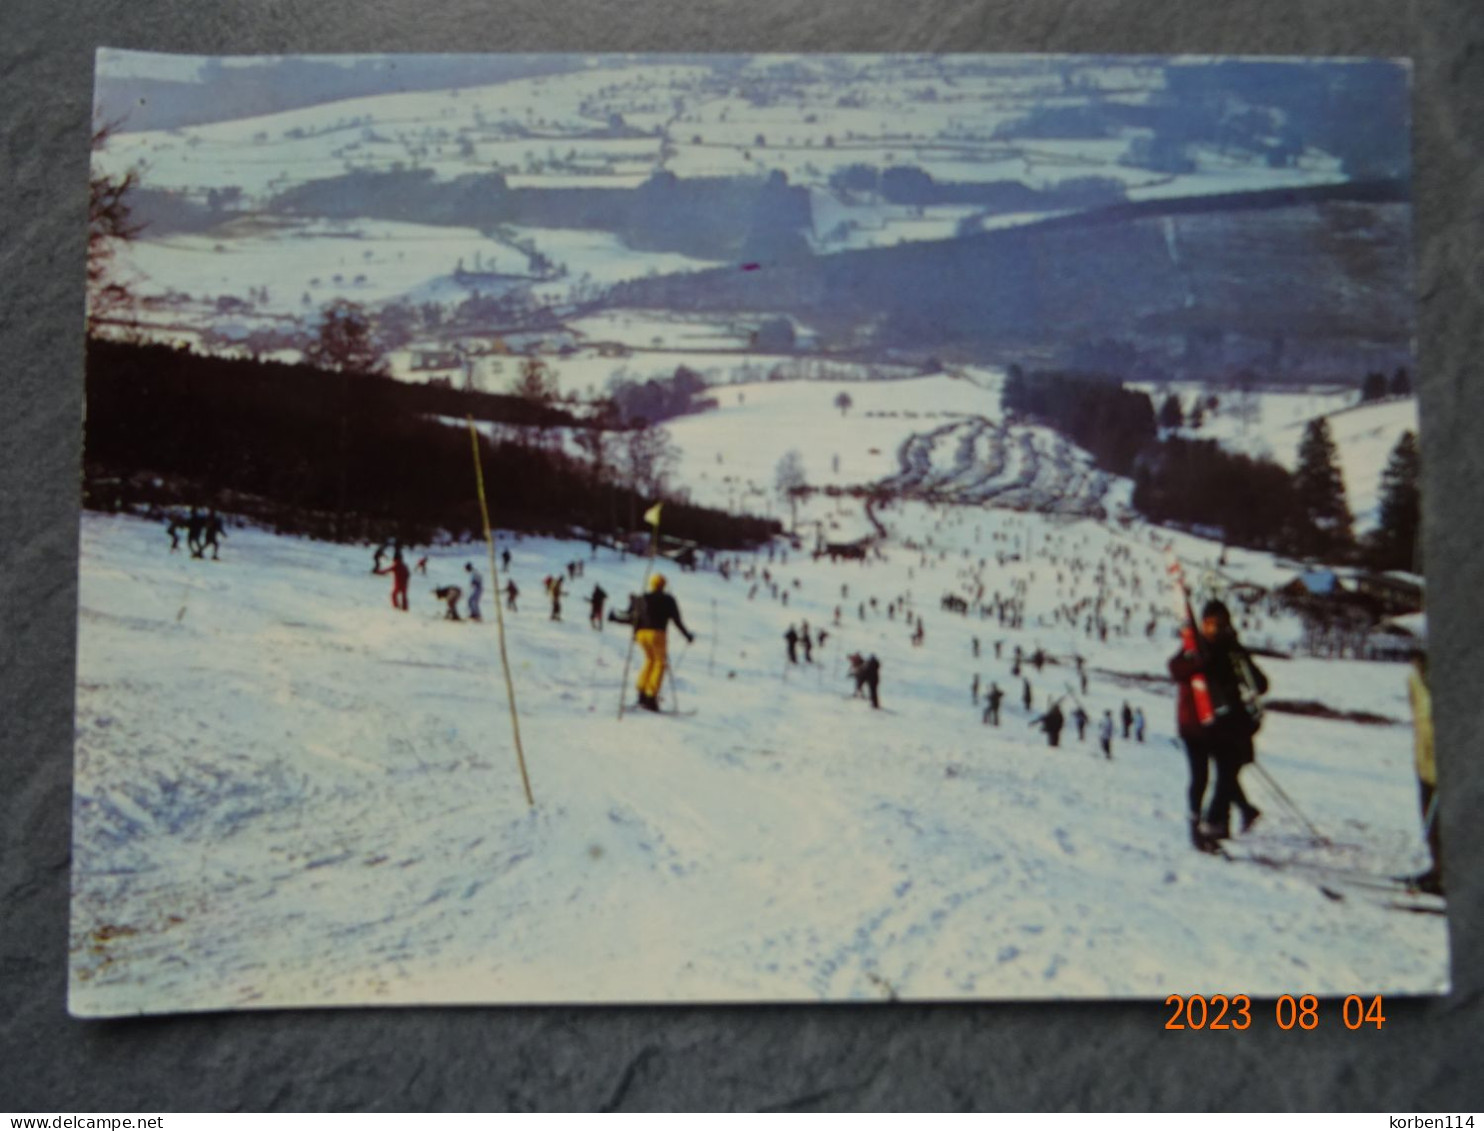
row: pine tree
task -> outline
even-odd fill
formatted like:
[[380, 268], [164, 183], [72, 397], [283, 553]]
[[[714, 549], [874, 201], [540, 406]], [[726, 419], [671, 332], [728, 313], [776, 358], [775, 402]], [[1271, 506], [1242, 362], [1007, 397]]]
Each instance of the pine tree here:
[[1362, 386], [1361, 402], [1365, 403], [1384, 399], [1387, 395], [1388, 387], [1385, 375], [1376, 371], [1366, 376]]
[[1297, 470], [1294, 477], [1298, 504], [1304, 519], [1305, 529], [1300, 533], [1298, 550], [1320, 557], [1342, 556], [1353, 548], [1352, 517], [1348, 507], [1336, 448], [1326, 420], [1320, 417], [1309, 421], [1299, 448]]
[[305, 362], [316, 367], [336, 372], [385, 375], [386, 366], [382, 344], [374, 333], [370, 317], [359, 304], [345, 300], [337, 300], [323, 307], [317, 336], [303, 351]]
[[1417, 571], [1416, 548], [1421, 521], [1420, 456], [1415, 435], [1406, 430], [1398, 441], [1381, 476], [1379, 526], [1369, 539], [1368, 556], [1375, 569]]
[[1159, 423], [1161, 427], [1168, 429], [1179, 429], [1184, 423], [1184, 417], [1179, 398], [1176, 394], [1170, 393], [1162, 404], [1159, 414]]

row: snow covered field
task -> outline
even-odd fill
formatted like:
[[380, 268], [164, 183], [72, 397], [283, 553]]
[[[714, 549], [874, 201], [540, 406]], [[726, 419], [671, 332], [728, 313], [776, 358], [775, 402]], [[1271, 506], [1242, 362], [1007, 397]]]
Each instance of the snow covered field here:
[[[1246, 394], [1228, 391], [1221, 394], [1218, 411], [1206, 414], [1200, 429], [1180, 432], [1194, 439], [1212, 439], [1231, 450], [1273, 460], [1292, 471], [1299, 466], [1299, 448], [1310, 420], [1325, 416], [1338, 451], [1340, 469], [1357, 534], [1373, 530], [1379, 521], [1380, 480], [1390, 456], [1405, 431], [1420, 435], [1417, 398], [1409, 396], [1360, 405], [1356, 389], [1324, 389], [1320, 390], [1264, 390]], [[1178, 396], [1187, 413], [1195, 401], [1211, 392], [1200, 384], [1177, 382], [1168, 386], [1130, 385], [1150, 393], [1157, 411], [1169, 391]]]
[[[792, 556], [769, 567], [790, 598], [786, 607], [738, 577], [667, 570], [697, 644], [673, 643], [680, 716], [617, 715], [626, 639], [616, 626], [593, 632], [582, 600], [596, 581], [615, 596], [639, 587], [644, 562], [602, 551], [575, 585], [561, 622], [548, 619], [538, 580], [588, 551], [578, 543], [507, 539], [522, 605], [507, 621], [516, 695], [537, 807], [526, 809], [515, 763], [493, 623], [446, 623], [430, 590], [485, 562], [480, 546], [435, 548], [407, 614], [391, 610], [368, 551], [232, 529], [220, 563], [167, 554], [162, 528], [134, 517], [83, 517], [70, 1008], [79, 1015], [355, 1003], [1161, 996], [1171, 992], [1435, 992], [1447, 985], [1445, 920], [1386, 909], [1355, 893], [1333, 902], [1305, 870], [1275, 871], [1194, 854], [1184, 828], [1185, 757], [1172, 743], [1173, 690], [1155, 680], [1171, 648], [1168, 632], [1078, 643], [1093, 681], [1085, 703], [1094, 717], [1129, 700], [1151, 720], [1146, 743], [1116, 740], [1111, 763], [1068, 731], [1055, 751], [1028, 724], [1008, 669], [1012, 646], [1046, 646], [1055, 659], [1032, 678], [1038, 711], [1072, 679], [1070, 634], [1038, 621], [1057, 601], [1052, 560], [1127, 547], [1158, 599], [1163, 560], [1139, 533], [968, 508], [937, 512], [909, 503], [888, 510], [888, 561], [833, 565]], [[1263, 851], [1389, 875], [1422, 863], [1401, 666], [1268, 660], [1275, 695], [1366, 707], [1395, 721], [1378, 727], [1271, 713], [1258, 743], [1262, 762], [1335, 846], [1322, 853], [1258, 779], [1247, 783], [1265, 818], [1247, 839]], [[965, 570], [988, 553], [987, 583], [1027, 582], [1026, 626], [1018, 632], [939, 610], [940, 594], [965, 591]], [[883, 713], [848, 697], [842, 656], [861, 649], [881, 656]], [[787, 667], [780, 635], [801, 618], [832, 633], [811, 666]], [[1007, 689], [1003, 726], [984, 726], [969, 694], [972, 672]], [[920, 649], [885, 603], [908, 594], [927, 631]], [[994, 553], [1030, 550], [1031, 560], [996, 567]]]
[[[1122, 126], [1107, 137], [999, 136], [996, 128], [1052, 110], [1147, 102], [1165, 90], [1164, 67], [1094, 59], [1045, 61], [971, 56], [760, 56], [670, 65], [618, 56], [592, 56], [569, 71], [473, 87], [395, 92], [336, 100], [281, 112], [163, 130], [129, 130], [128, 113], [93, 160], [99, 173], [118, 176], [135, 169], [143, 187], [202, 203], [220, 193], [232, 202], [225, 221], [201, 236], [154, 236], [147, 229], [131, 251], [142, 298], [180, 291], [213, 299], [266, 285], [274, 297], [259, 308], [283, 317], [302, 315], [305, 292], [316, 307], [337, 297], [373, 304], [400, 297], [456, 302], [467, 294], [435, 295], [457, 257], [483, 251], [501, 272], [524, 273], [522, 257], [476, 233], [457, 228], [407, 237], [415, 225], [360, 222], [363, 243], [347, 246], [309, 223], [286, 235], [265, 234], [259, 224], [281, 194], [308, 183], [358, 173], [420, 172], [438, 182], [499, 173], [511, 189], [634, 188], [658, 173], [686, 178], [782, 176], [809, 191], [811, 218], [805, 234], [819, 254], [954, 238], [962, 221], [982, 230], [1033, 222], [1057, 214], [1053, 208], [1009, 214], [960, 203], [892, 204], [881, 192], [840, 188], [836, 176], [848, 168], [914, 167], [941, 183], [1015, 183], [1041, 191], [1088, 176], [1121, 186], [1135, 200], [1344, 182], [1338, 158], [1312, 147], [1295, 154], [1290, 167], [1272, 168], [1256, 153], [1191, 145], [1189, 172], [1170, 173], [1126, 163], [1128, 148], [1148, 130]], [[634, 252], [613, 232], [526, 227], [521, 230], [563, 274], [542, 281], [531, 293], [556, 303], [624, 280], [705, 268], [709, 262], [680, 255]], [[114, 77], [152, 73], [186, 80], [193, 64], [179, 57], [106, 50], [98, 56], [101, 89]], [[243, 75], [250, 60], [229, 63]]]

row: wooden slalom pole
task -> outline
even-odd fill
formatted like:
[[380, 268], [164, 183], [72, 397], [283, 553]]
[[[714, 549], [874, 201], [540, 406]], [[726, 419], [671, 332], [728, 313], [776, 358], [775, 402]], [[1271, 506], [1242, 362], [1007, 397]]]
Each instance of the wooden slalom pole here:
[[525, 796], [529, 807], [534, 807], [534, 800], [524, 757], [518, 722], [518, 718], [507, 650], [503, 620], [503, 608], [498, 580], [494, 542], [483, 476], [478, 433], [471, 415], [467, 417], [471, 440], [477, 489], [488, 553], [492, 592], [494, 597], [499, 648], [510, 713], [514, 743]]

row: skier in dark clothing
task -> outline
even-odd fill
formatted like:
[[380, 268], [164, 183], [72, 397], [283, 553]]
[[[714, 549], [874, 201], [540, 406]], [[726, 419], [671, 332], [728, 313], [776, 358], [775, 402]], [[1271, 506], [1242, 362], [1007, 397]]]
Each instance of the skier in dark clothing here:
[[986, 694], [986, 706], [983, 717], [984, 722], [998, 727], [1000, 719], [1000, 705], [1005, 693], [998, 687], [997, 683], [992, 682]]
[[554, 621], [561, 621], [561, 602], [564, 580], [560, 573], [552, 576], [548, 591], [551, 601], [550, 619]]
[[1034, 724], [1039, 726], [1047, 735], [1049, 746], [1058, 748], [1060, 734], [1064, 726], [1064, 717], [1058, 704], [1054, 702], [1047, 712], [1033, 721]]
[[813, 664], [812, 655], [813, 644], [809, 627], [806, 621], [802, 623], [799, 640], [804, 652], [804, 662], [807, 664]]
[[202, 557], [202, 541], [204, 525], [204, 518], [200, 514], [197, 508], [193, 506], [187, 522], [187, 544], [191, 556], [198, 559]]
[[1029, 680], [1027, 678], [1023, 680], [1023, 690], [1022, 697], [1024, 709], [1028, 711], [1032, 708], [1033, 700], [1032, 688]]
[[1072, 720], [1077, 729], [1078, 742], [1085, 740], [1085, 733], [1086, 727], [1089, 721], [1089, 717], [1085, 710], [1079, 705], [1074, 712], [1072, 716]]
[[435, 596], [446, 603], [445, 619], [458, 622], [461, 618], [458, 613], [457, 605], [461, 595], [461, 589], [456, 586], [441, 586], [432, 590]]
[[170, 515], [167, 525], [167, 532], [171, 539], [170, 552], [174, 553], [178, 552], [180, 542], [179, 533], [186, 528], [185, 524], [177, 515]]
[[590, 603], [590, 623], [594, 629], [602, 630], [604, 607], [608, 595], [601, 586], [595, 584], [595, 588], [589, 599]]
[[1128, 702], [1124, 700], [1121, 711], [1122, 733], [1122, 738], [1125, 740], [1129, 739], [1134, 718], [1132, 710]]
[[861, 680], [868, 692], [872, 708], [878, 710], [880, 706], [878, 694], [880, 671], [880, 663], [877, 657], [872, 653], [864, 662], [861, 669]]
[[508, 573], [510, 567], [511, 557], [509, 550], [506, 549], [501, 552], [501, 566], [502, 570]]
[[795, 665], [798, 663], [797, 654], [797, 648], [799, 637], [795, 627], [791, 624], [784, 636], [786, 642], [788, 662]]
[[515, 582], [511, 578], [505, 587], [506, 601], [506, 606], [509, 611], [513, 612], [517, 612], [517, 602], [519, 591]]
[[1245, 832], [1261, 814], [1245, 795], [1239, 780], [1240, 769], [1254, 760], [1253, 736], [1256, 732], [1255, 696], [1266, 693], [1269, 683], [1237, 639], [1226, 605], [1215, 599], [1203, 607], [1199, 634], [1189, 627], [1182, 634], [1182, 647], [1169, 662], [1169, 672], [1180, 686], [1177, 721], [1190, 763], [1191, 779], [1188, 797], [1194, 819], [1205, 786], [1204, 773], [1207, 762], [1214, 763], [1217, 778], [1203, 819], [1192, 827], [1193, 844], [1208, 851], [1220, 840], [1230, 837], [1230, 809], [1236, 805]]
[[219, 560], [220, 538], [225, 537], [224, 525], [213, 507], [209, 512], [203, 528], [203, 542], [201, 548], [203, 557], [205, 548], [210, 547], [212, 551], [212, 560]]
[[650, 580], [648, 593], [631, 597], [629, 609], [624, 615], [610, 614], [611, 621], [633, 625], [635, 639], [645, 654], [645, 662], [639, 674], [637, 684], [639, 707], [654, 712], [660, 711], [658, 699], [667, 667], [667, 628], [672, 621], [691, 644], [696, 636], [684, 625], [676, 600], [666, 590], [666, 578], [656, 573]]
[[388, 548], [388, 544], [380, 544], [374, 552], [372, 572], [376, 574], [383, 573], [383, 561]]

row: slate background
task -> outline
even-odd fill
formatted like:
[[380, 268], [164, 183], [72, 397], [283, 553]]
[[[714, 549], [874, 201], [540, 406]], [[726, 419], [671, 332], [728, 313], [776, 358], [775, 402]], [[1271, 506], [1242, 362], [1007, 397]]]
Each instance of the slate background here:
[[[1480, 726], [1481, 526], [1476, 522], [1484, 462], [1473, 428], [1484, 404], [1478, 369], [1484, 313], [1484, 5], [1472, 0], [994, 0], [984, 2], [636, 0], [253, 0], [192, 4], [185, 0], [0, 0], [0, 750], [0, 1111], [531, 1109], [1351, 1109], [1414, 1113], [1480, 1109], [1479, 1050], [1484, 1047], [1484, 886], [1479, 882]], [[820, 1007], [294, 1011], [81, 1023], [65, 1015], [71, 739], [82, 352], [82, 292], [92, 57], [97, 45], [206, 53], [559, 50], [1170, 52], [1411, 56], [1415, 61], [1416, 224], [1421, 388], [1429, 519], [1426, 531], [1445, 835], [1450, 851], [1455, 991], [1446, 999], [1389, 1001], [1384, 1031], [1346, 1032], [1333, 1001], [1319, 1031], [1282, 1033], [1264, 1012], [1247, 1033], [1165, 1033], [1159, 1002]]]

